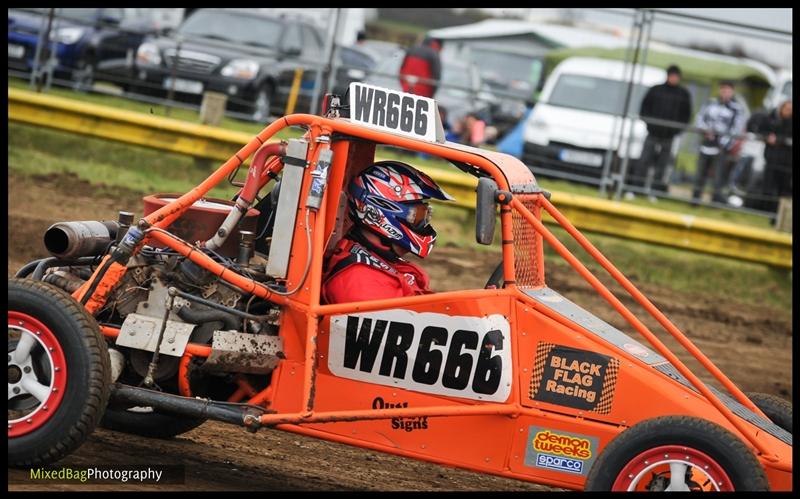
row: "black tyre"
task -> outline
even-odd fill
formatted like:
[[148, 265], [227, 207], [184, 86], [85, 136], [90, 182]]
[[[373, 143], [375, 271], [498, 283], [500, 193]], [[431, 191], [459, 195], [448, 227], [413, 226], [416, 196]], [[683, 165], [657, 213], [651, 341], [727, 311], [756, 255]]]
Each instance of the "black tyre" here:
[[651, 491], [674, 490], [709, 491], [766, 491], [770, 488], [763, 468], [753, 453], [739, 438], [717, 424], [699, 418], [683, 416], [665, 416], [641, 422], [624, 431], [608, 444], [590, 470], [585, 486], [586, 491]]
[[9, 374], [8, 423], [8, 460], [10, 466], [24, 466], [45, 465], [59, 460], [78, 448], [92, 432], [102, 416], [108, 402], [110, 373], [109, 358], [105, 341], [94, 318], [66, 292], [49, 284], [28, 279], [8, 279], [8, 364]]
[[204, 423], [205, 419], [190, 418], [157, 412], [148, 407], [126, 409], [110, 407], [106, 411], [104, 416], [100, 423], [103, 428], [150, 438], [168, 439], [195, 429]]
[[768, 416], [773, 423], [792, 434], [792, 403], [776, 396], [768, 394], [755, 392], [745, 394], [751, 399], [751, 401]]

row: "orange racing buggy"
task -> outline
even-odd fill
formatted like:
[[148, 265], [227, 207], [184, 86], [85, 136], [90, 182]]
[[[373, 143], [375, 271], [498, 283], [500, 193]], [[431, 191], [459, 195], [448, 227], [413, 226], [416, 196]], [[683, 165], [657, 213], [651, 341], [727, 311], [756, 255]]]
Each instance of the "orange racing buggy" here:
[[[324, 116], [293, 114], [274, 121], [197, 187], [185, 194], [158, 194], [145, 197], [144, 217], [134, 224], [131, 213], [121, 212], [118, 221], [57, 222], [43, 235], [52, 257], [27, 263], [8, 284], [9, 377], [8, 394], [8, 455], [11, 466], [52, 464], [79, 447], [97, 424], [142, 436], [168, 438], [191, 430], [209, 418], [240, 425], [251, 431], [268, 427], [466, 469], [571, 489], [604, 490], [791, 490], [792, 472], [791, 405], [773, 396], [744, 394], [559, 212], [525, 165], [508, 155], [446, 142], [434, 100], [353, 82], [347, 103], [327, 95]], [[319, 302], [324, 263], [348, 227], [345, 189], [352, 177], [374, 162], [379, 144], [437, 156], [476, 178], [476, 239], [491, 245], [499, 214], [502, 261], [484, 289], [337, 304]], [[541, 223], [546, 211], [729, 392], [725, 393], [703, 383]], [[543, 247], [545, 240], [650, 343], [648, 348], [546, 286]], [[206, 198], [208, 191], [226, 179], [241, 187], [233, 202]], [[305, 128], [303, 138], [268, 143], [278, 131], [291, 125]], [[235, 183], [235, 174], [252, 154], [245, 182]], [[277, 184], [262, 199], [257, 196], [275, 179]]]

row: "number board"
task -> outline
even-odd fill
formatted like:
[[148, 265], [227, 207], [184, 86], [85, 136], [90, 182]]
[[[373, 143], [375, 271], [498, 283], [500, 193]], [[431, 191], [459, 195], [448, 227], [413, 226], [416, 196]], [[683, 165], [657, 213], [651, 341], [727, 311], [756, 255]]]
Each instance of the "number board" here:
[[443, 141], [444, 134], [435, 100], [429, 98], [380, 87], [354, 82], [349, 87], [350, 120], [372, 128], [412, 137], [430, 142]]
[[503, 402], [509, 398], [512, 379], [510, 325], [504, 316], [495, 314], [484, 317], [455, 316], [433, 313], [420, 313], [404, 310], [387, 310], [378, 312], [335, 316], [331, 318], [328, 367], [333, 374], [340, 377], [433, 394], [496, 402]]

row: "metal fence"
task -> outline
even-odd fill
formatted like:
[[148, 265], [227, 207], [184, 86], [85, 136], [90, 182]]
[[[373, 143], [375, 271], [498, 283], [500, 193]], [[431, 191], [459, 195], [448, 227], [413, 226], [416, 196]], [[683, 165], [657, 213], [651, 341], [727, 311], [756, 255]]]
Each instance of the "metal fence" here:
[[[538, 177], [556, 178], [595, 186], [601, 194], [615, 198], [643, 196], [655, 201], [663, 198], [774, 217], [779, 197], [791, 196], [791, 135], [776, 129], [775, 109], [763, 109], [765, 101], [774, 105], [781, 90], [777, 71], [758, 61], [748, 61], [680, 48], [661, 33], [682, 30], [685, 42], [701, 32], [738, 37], [745, 48], [759, 41], [791, 49], [791, 32], [750, 26], [655, 9], [593, 9], [630, 24], [629, 35], [617, 49], [580, 48], [573, 51], [555, 50], [543, 58], [545, 89], [524, 124], [522, 159]], [[343, 93], [349, 81], [362, 81], [400, 89], [398, 73], [404, 52], [392, 51], [392, 46], [343, 47], [334, 43], [343, 9], [332, 9], [326, 27], [316, 30], [317, 46], [302, 43], [299, 51], [278, 59], [270, 88], [250, 88], [247, 84], [235, 85], [218, 76], [221, 59], [193, 47], [190, 39], [136, 19], [115, 19], [108, 15], [92, 18], [82, 9], [42, 9], [21, 26], [11, 25], [12, 9], [9, 9], [9, 77], [26, 78], [32, 87], [41, 90], [56, 84], [82, 91], [111, 93], [135, 100], [166, 106], [198, 110], [205, 92], [213, 90], [225, 95], [228, 117], [265, 122], [272, 116], [293, 112], [318, 112], [324, 92]], [[445, 60], [436, 98], [448, 115], [453, 140], [481, 143], [510, 130], [498, 127], [496, 112], [503, 102], [516, 99], [518, 120], [531, 100], [512, 92], [486, 86], [474, 64], [465, 61]], [[689, 117], [681, 122], [662, 118], [681, 104], [673, 94], [660, 97], [654, 107], [661, 112], [643, 112], [642, 102], [649, 89], [667, 78], [663, 70], [671, 62], [683, 67], [681, 84], [690, 95]], [[582, 78], [563, 72], [556, 82], [557, 65], [574, 55], [618, 61], [621, 67], [616, 77], [589, 78], [584, 70]], [[708, 107], [721, 88], [719, 74], [730, 74], [736, 85], [737, 114], [728, 128], [711, 130], [717, 111]], [[488, 125], [481, 137], [470, 136], [466, 118], [471, 112]], [[164, 50], [141, 46], [157, 35], [175, 40], [173, 46]], [[225, 40], [203, 42], [225, 48]], [[247, 72], [246, 64], [230, 71]], [[722, 153], [707, 154], [714, 146]]]
[[[791, 106], [781, 122], [776, 104], [791, 97], [791, 78], [785, 90], [775, 58], [766, 63], [757, 59], [756, 42], [780, 48], [791, 54], [791, 32], [656, 9], [595, 9], [630, 23], [627, 47], [615, 49], [584, 48], [555, 51], [548, 70], [572, 57], [591, 57], [610, 61], [591, 78], [591, 70], [564, 71], [549, 93], [546, 88], [529, 122], [550, 137], [532, 145], [526, 138], [525, 161], [540, 175], [595, 185], [601, 193], [616, 199], [644, 196], [655, 202], [663, 198], [775, 218], [779, 198], [791, 197], [791, 125]], [[681, 44], [712, 37], [737, 36], [739, 48], [746, 47], [753, 52], [747, 59], [710, 53], [708, 43], [694, 42], [695, 48], [679, 47], [663, 33], [680, 31]], [[647, 98], [650, 89], [668, 79], [664, 70], [673, 63], [681, 69], [680, 86], [688, 91], [689, 106], [679, 92], [655, 91]], [[720, 102], [720, 95], [729, 82], [733, 84], [732, 102]], [[617, 75], [610, 77], [612, 61], [619, 61]], [[605, 126], [606, 132], [597, 138], [597, 126]], [[688, 113], [677, 113], [677, 109], [686, 105]], [[557, 116], [566, 118], [556, 124]]]

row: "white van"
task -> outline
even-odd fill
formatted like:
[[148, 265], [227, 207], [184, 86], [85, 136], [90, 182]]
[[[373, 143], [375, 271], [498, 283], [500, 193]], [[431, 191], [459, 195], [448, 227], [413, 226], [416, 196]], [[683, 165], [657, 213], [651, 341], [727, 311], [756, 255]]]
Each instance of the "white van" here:
[[767, 112], [774, 110], [784, 101], [792, 98], [792, 71], [789, 69], [782, 69], [777, 72], [775, 83], [765, 97], [764, 102], [764, 106]]
[[[627, 151], [627, 138], [630, 131], [630, 119], [626, 119], [622, 130], [623, 134], [622, 149], [616, 152], [622, 119], [631, 66], [622, 61], [583, 57], [572, 57], [561, 62], [548, 77], [539, 99], [525, 124], [523, 160], [537, 176], [561, 178], [597, 184], [602, 175], [606, 152], [614, 151], [619, 158], [625, 157]], [[644, 96], [649, 87], [666, 82], [666, 70], [640, 65], [635, 67], [633, 88], [628, 114], [637, 116]], [[639, 159], [647, 132], [644, 121], [635, 118], [630, 152], [631, 162]]]

